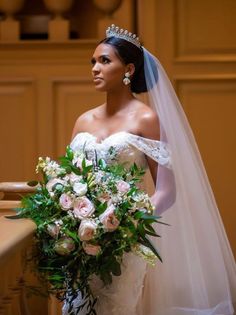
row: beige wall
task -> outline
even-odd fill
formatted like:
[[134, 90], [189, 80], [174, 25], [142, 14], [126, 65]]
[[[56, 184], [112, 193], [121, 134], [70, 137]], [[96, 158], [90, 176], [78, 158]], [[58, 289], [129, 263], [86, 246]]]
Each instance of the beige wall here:
[[236, 85], [236, 19], [236, 0], [221, 1], [209, 0], [202, 1], [184, 0], [159, 0], [147, 1], [139, 0], [139, 22], [138, 27], [145, 44], [149, 49], [155, 53], [164, 65], [175, 87], [194, 132], [220, 211], [230, 242], [236, 256], [236, 187], [235, 183], [236, 173]]

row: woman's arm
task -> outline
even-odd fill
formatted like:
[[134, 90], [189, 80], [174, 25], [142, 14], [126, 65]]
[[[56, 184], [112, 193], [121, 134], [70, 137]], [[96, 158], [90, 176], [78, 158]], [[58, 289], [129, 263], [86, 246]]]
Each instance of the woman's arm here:
[[[169, 169], [164, 166], [158, 165], [158, 163], [149, 157], [146, 157], [148, 164], [154, 183], [156, 187], [156, 190], [151, 199], [156, 208], [156, 210], [159, 214], [166, 210], [175, 202], [176, 196], [176, 186], [175, 182], [174, 173]], [[141, 124], [141, 132], [143, 137], [146, 138], [156, 140], [160, 140], [160, 131], [159, 122], [158, 118], [154, 112], [150, 111], [144, 117]], [[158, 172], [158, 177], [162, 181], [157, 182], [157, 174]]]

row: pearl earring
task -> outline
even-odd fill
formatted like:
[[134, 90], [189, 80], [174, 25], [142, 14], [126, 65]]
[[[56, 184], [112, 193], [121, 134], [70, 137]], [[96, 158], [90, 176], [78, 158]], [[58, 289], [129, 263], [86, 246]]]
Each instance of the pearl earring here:
[[131, 73], [127, 72], [126, 71], [125, 76], [123, 80], [123, 82], [125, 85], [129, 85], [131, 82], [132, 81], [128, 78], [130, 78], [130, 74]]

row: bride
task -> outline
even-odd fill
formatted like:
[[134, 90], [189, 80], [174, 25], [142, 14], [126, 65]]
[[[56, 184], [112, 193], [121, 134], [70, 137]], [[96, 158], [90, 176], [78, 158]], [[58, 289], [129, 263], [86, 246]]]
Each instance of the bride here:
[[[85, 147], [88, 157], [93, 158], [95, 153], [112, 164], [109, 153], [112, 146], [117, 162], [131, 164], [135, 162], [149, 170], [151, 175], [146, 177], [143, 185], [147, 190], [152, 178], [155, 188], [152, 199], [157, 211], [172, 226], [162, 228], [161, 232], [162, 238], [156, 242], [164, 262], [151, 268], [139, 257], [131, 253], [125, 255], [122, 264], [122, 276], [114, 277], [112, 284], [107, 287], [96, 277], [90, 280], [93, 293], [97, 298], [96, 310], [98, 315], [229, 315], [234, 313], [233, 307], [236, 297], [236, 273], [234, 260], [214, 198], [192, 133], [175, 93], [158, 60], [142, 47], [137, 36], [112, 25], [107, 29], [106, 38], [99, 43], [91, 59], [93, 80], [96, 91], [106, 92], [106, 102], [82, 115], [78, 118], [74, 127], [71, 148], [76, 151]], [[137, 99], [135, 94], [147, 92], [149, 98], [147, 105]], [[79, 293], [74, 302], [74, 311], [84, 301]], [[66, 302], [63, 307], [63, 315], [70, 314]], [[82, 315], [87, 314], [84, 309], [77, 314]]]

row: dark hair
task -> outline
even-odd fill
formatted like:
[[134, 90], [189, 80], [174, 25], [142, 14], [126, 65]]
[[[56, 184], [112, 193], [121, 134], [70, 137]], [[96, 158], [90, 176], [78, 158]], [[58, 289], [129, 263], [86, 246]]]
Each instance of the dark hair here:
[[99, 44], [103, 43], [104, 44], [108, 44], [112, 46], [115, 50], [118, 56], [124, 63], [125, 64], [133, 63], [135, 67], [135, 71], [133, 76], [131, 80], [131, 91], [138, 94], [139, 93], [146, 92], [147, 90], [144, 71], [144, 59], [143, 52], [142, 48], [140, 48], [129, 42], [121, 38], [114, 37], [110, 37], [102, 40]]

